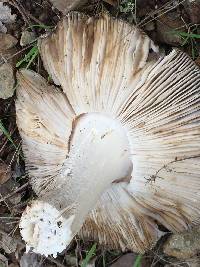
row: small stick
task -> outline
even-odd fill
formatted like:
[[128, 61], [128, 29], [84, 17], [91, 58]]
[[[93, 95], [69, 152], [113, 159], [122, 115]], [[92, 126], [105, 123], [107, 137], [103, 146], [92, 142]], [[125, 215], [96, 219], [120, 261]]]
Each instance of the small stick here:
[[15, 190], [11, 193], [6, 196], [1, 198], [0, 201], [0, 203], [4, 201], [10, 197], [17, 193], [28, 186], [29, 184], [29, 182], [26, 183], [20, 187]]

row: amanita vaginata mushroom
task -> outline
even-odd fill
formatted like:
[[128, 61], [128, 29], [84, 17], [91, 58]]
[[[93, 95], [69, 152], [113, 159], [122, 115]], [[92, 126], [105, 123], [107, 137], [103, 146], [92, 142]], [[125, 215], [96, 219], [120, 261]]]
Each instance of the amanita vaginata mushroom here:
[[147, 36], [135, 27], [105, 15], [95, 19], [76, 13], [71, 13], [59, 23], [55, 32], [40, 40], [38, 44], [44, 65], [56, 86], [51, 86], [38, 74], [29, 70], [21, 70], [18, 74], [18, 83], [16, 107], [18, 127], [22, 138], [27, 170], [34, 190], [38, 196], [38, 200], [33, 200], [24, 212], [20, 223], [21, 233], [28, 249], [32, 248], [34, 252], [46, 255], [55, 255], [65, 249], [77, 233], [82, 237], [96, 240], [103, 245], [124, 250], [129, 249], [140, 253], [152, 247], [162, 234], [157, 226], [162, 225], [173, 232], [180, 232], [200, 221], [200, 71], [187, 55], [175, 49], [165, 57]]

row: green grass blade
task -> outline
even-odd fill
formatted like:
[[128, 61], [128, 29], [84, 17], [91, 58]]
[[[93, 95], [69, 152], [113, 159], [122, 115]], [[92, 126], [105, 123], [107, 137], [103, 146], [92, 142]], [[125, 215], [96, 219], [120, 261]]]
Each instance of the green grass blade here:
[[200, 39], [200, 34], [196, 34], [191, 32], [183, 32], [174, 30], [169, 32], [173, 33], [171, 34], [177, 35], [181, 37], [192, 38], [196, 39]]
[[14, 142], [10, 134], [6, 128], [4, 126], [1, 119], [0, 120], [0, 129], [6, 137], [12, 144], [17, 152], [19, 152], [19, 154], [24, 161], [24, 158], [22, 152], [20, 150], [21, 145], [19, 143], [18, 147]]
[[103, 252], [103, 267], [107, 267], [106, 266], [105, 253], [106, 252]]
[[21, 60], [16, 63], [16, 66], [17, 68], [21, 66], [22, 63], [28, 63], [29, 65], [29, 61], [32, 59], [33, 55], [35, 59], [36, 56], [34, 55], [37, 55], [39, 52], [37, 45], [34, 45], [30, 50]]
[[191, 33], [183, 32], [179, 32], [179, 35], [183, 37], [187, 37], [191, 38], [200, 39], [200, 34]]
[[141, 265], [141, 263], [143, 255], [138, 255], [134, 263], [133, 267], [140, 267]]
[[190, 38], [188, 37], [183, 37], [181, 36], [183, 40], [182, 44], [180, 45], [182, 46], [186, 45], [188, 42]]
[[10, 134], [4, 126], [0, 118], [0, 129], [6, 137], [13, 145], [15, 148], [16, 150], [17, 148], [17, 147], [12, 139], [12, 138]]
[[35, 47], [38, 49], [35, 49], [34, 54], [33, 53], [26, 67], [27, 70], [31, 64], [35, 59], [38, 55], [39, 53], [38, 47]]
[[96, 249], [96, 244], [93, 244], [93, 245], [87, 254], [85, 259], [83, 261], [81, 265], [81, 267], [87, 267], [87, 266], [89, 262], [93, 255], [94, 257]]

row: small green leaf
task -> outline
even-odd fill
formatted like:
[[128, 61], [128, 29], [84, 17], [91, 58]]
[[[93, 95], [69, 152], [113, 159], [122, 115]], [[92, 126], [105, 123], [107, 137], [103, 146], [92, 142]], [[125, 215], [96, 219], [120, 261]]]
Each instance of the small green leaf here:
[[93, 244], [93, 245], [87, 254], [85, 259], [83, 261], [81, 265], [81, 267], [87, 267], [88, 264], [90, 260], [95, 254], [96, 248], [96, 244]]
[[144, 255], [138, 255], [134, 263], [133, 267], [141, 267], [142, 256]]

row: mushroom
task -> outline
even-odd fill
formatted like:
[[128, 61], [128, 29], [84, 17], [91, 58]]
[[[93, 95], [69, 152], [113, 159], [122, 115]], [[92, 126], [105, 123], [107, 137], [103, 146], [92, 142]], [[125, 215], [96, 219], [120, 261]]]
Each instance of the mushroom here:
[[34, 252], [46, 255], [55, 255], [63, 251], [77, 233], [84, 238], [96, 240], [101, 244], [114, 249], [129, 250], [142, 253], [151, 248], [163, 234], [158, 225], [162, 225], [172, 232], [180, 232], [200, 222], [200, 70], [184, 52], [174, 49], [165, 56], [142, 31], [122, 21], [104, 14], [98, 18], [72, 12], [60, 21], [55, 32], [40, 39], [38, 44], [43, 63], [55, 86], [51, 85], [40, 75], [28, 69], [19, 71], [16, 106], [17, 122], [22, 139], [27, 171], [33, 188], [38, 198], [32, 201], [23, 214], [20, 222], [21, 234], [27, 245], [27, 251], [31, 248]]

